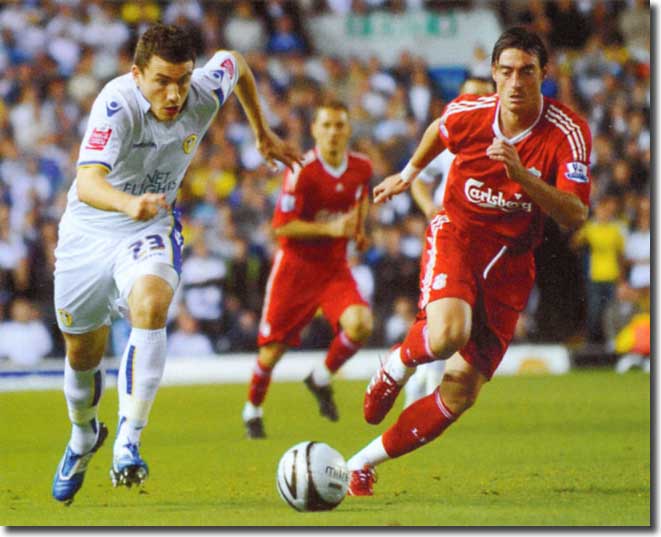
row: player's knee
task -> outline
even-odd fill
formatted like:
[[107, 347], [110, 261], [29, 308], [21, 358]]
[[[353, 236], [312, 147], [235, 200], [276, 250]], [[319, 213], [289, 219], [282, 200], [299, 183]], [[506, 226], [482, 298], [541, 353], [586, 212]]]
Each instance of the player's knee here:
[[169, 304], [170, 301], [153, 293], [151, 294], [146, 294], [131, 303], [130, 311], [131, 319], [133, 326], [138, 327], [152, 329], [160, 328], [165, 326]]
[[103, 356], [105, 350], [107, 337], [107, 327], [101, 327], [96, 334], [76, 335], [65, 334], [66, 354], [70, 365], [74, 370], [81, 371], [85, 371], [97, 366], [100, 362]]
[[434, 356], [446, 359], [466, 345], [470, 336], [470, 332], [467, 327], [459, 323], [447, 323], [439, 327], [430, 329], [428, 336], [430, 349]]
[[443, 397], [443, 402], [455, 416], [461, 415], [474, 405], [477, 399], [477, 392], [469, 390], [455, 393], [452, 393]]
[[347, 325], [344, 329], [347, 336], [354, 342], [363, 344], [368, 340], [372, 333], [373, 329], [373, 321], [370, 315], [363, 318], [357, 319], [356, 321]]

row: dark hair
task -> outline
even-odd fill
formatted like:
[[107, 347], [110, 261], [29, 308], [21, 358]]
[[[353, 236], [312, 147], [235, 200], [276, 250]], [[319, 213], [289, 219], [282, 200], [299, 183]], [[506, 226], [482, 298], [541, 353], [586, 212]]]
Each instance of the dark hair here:
[[349, 114], [349, 109], [347, 105], [343, 102], [337, 99], [329, 99], [331, 98], [323, 100], [316, 108], [312, 119], [313, 123], [317, 118], [319, 110], [325, 109], [338, 110], [343, 111]]
[[187, 29], [172, 25], [155, 24], [146, 30], [140, 38], [137, 44], [134, 55], [134, 63], [141, 71], [147, 66], [152, 56], [157, 56], [170, 63], [183, 63], [191, 60], [194, 62], [196, 58], [196, 50], [192, 35]]
[[540, 37], [536, 34], [529, 31], [523, 27], [514, 27], [505, 31], [499, 38], [494, 46], [492, 54], [492, 66], [497, 63], [502, 52], [506, 49], [512, 48], [522, 50], [526, 52], [537, 56], [541, 68], [545, 67], [548, 61], [548, 53], [544, 44]]

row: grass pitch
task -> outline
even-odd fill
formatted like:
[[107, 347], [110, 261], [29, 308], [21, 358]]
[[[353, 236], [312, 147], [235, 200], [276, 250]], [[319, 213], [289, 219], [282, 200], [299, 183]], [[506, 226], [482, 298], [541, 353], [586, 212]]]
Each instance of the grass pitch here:
[[244, 440], [240, 414], [247, 388], [241, 384], [161, 388], [143, 439], [142, 453], [150, 466], [151, 476], [142, 489], [112, 489], [108, 475], [116, 416], [116, 390], [108, 389], [101, 403], [100, 416], [111, 428], [111, 436], [90, 464], [85, 483], [72, 506], [66, 507], [50, 499], [51, 478], [67, 441], [69, 428], [63, 395], [60, 391], [0, 393], [0, 524], [7, 526], [566, 526], [650, 526], [650, 376], [638, 372], [620, 375], [601, 370], [557, 376], [496, 377], [483, 391], [477, 404], [440, 438], [412, 454], [379, 466], [374, 498], [346, 498], [336, 510], [324, 513], [296, 513], [276, 495], [275, 472], [279, 457], [289, 447], [302, 440], [323, 440], [348, 457], [396, 420], [401, 401], [384, 423], [376, 428], [362, 422], [362, 398], [365, 382], [336, 381], [335, 385], [341, 419], [333, 424], [318, 416], [316, 405], [302, 383], [273, 383], [265, 408], [266, 440]]

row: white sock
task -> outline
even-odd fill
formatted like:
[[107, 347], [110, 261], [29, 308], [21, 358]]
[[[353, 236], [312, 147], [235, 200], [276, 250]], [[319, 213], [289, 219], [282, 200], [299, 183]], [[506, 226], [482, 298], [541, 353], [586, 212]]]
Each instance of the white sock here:
[[97, 415], [97, 410], [104, 386], [104, 372], [100, 365], [88, 370], [82, 371], [73, 370], [66, 357], [64, 371], [64, 393], [67, 404], [69, 417], [72, 423], [72, 432], [70, 442], [71, 449], [78, 454], [86, 453], [93, 447], [96, 441], [98, 428]]
[[244, 422], [246, 422], [257, 417], [263, 417], [263, 410], [261, 406], [257, 406], [253, 405], [250, 401], [247, 401], [244, 406], [242, 413], [242, 418]]
[[119, 398], [119, 413], [120, 425], [115, 442], [116, 451], [127, 443], [139, 443], [140, 435], [148, 420], [150, 411], [164, 371], [166, 358], [166, 328], [153, 330], [133, 328], [130, 335], [119, 369], [117, 385]]
[[366, 465], [373, 467], [385, 461], [390, 459], [383, 446], [382, 437], [380, 436], [371, 441], [367, 446], [357, 453], [347, 461], [347, 467], [349, 471], [360, 470]]
[[320, 386], [326, 386], [330, 384], [331, 380], [332, 374], [323, 361], [314, 367], [312, 371], [312, 380], [315, 385]]
[[405, 399], [404, 408], [408, 407], [414, 402], [426, 395], [426, 382], [427, 380], [425, 368], [419, 366], [414, 374], [409, 379], [404, 388]]
[[402, 362], [400, 352], [401, 347], [396, 347], [389, 355], [386, 361], [384, 368], [387, 373], [400, 385], [405, 384], [410, 376], [415, 372], [415, 367], [409, 368]]

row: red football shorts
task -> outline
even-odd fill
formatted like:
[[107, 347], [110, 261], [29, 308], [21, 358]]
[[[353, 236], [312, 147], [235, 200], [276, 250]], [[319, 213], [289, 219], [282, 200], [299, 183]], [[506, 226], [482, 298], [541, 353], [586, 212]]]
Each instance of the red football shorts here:
[[473, 314], [471, 334], [468, 343], [459, 351], [463, 358], [490, 379], [501, 361], [513, 337], [519, 314], [525, 307], [534, 282], [535, 272], [534, 258], [531, 251], [516, 252], [488, 235], [468, 234], [454, 226], [445, 213], [441, 213], [435, 217], [427, 228], [426, 245], [421, 258], [419, 318], [425, 318], [425, 307], [431, 302], [446, 297], [461, 298], [471, 305]]
[[303, 329], [312, 319], [320, 307], [336, 334], [339, 328], [339, 320], [343, 312], [351, 305], [368, 305], [361, 295], [348, 265], [345, 261], [329, 264], [328, 261], [303, 259], [283, 250], [277, 250], [268, 280], [257, 342], [259, 347], [271, 342], [284, 343], [291, 347], [300, 345], [300, 334]]

